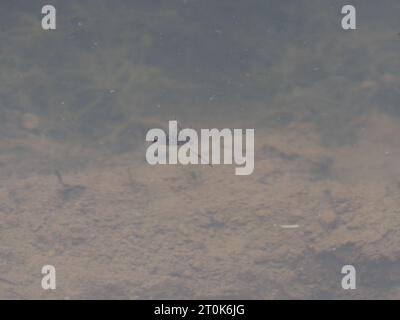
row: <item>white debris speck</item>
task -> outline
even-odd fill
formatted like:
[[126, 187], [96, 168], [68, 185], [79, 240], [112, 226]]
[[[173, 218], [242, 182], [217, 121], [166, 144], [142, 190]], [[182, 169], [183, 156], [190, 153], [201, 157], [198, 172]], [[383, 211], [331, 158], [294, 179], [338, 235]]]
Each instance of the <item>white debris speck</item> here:
[[282, 228], [287, 229], [292, 229], [299, 228], [300, 226], [296, 224], [292, 224], [294, 225], [278, 225]]

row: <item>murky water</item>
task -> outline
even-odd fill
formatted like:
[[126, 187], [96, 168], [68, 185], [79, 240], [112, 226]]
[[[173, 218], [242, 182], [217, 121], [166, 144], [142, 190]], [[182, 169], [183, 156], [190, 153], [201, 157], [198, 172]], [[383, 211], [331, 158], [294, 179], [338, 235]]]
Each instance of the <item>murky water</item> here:
[[[347, 299], [400, 299], [400, 293], [400, 76], [399, 1], [351, 1], [357, 10], [357, 29], [345, 31], [341, 27], [343, 1], [292, 1], [258, 0], [234, 1], [124, 1], [53, 1], [57, 11], [57, 30], [43, 31], [41, 25], [43, 1], [4, 1], [0, 3], [0, 179], [0, 299], [129, 299], [146, 298]], [[255, 128], [255, 170], [250, 176], [235, 176], [234, 165], [149, 165], [146, 161], [146, 133], [153, 128], [168, 128], [168, 121], [177, 119], [182, 128]], [[57, 289], [46, 291], [41, 288], [42, 265], [54, 265], [57, 271]], [[355, 266], [357, 290], [343, 290], [341, 270], [344, 265]]]

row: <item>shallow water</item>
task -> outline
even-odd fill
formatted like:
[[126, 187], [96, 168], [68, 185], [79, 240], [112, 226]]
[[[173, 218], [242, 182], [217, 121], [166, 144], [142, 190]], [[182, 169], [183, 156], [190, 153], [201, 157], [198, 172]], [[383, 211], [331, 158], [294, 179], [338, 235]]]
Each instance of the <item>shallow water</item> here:
[[[357, 31], [344, 31], [340, 26], [342, 1], [242, 1], [124, 1], [53, 1], [57, 10], [57, 31], [41, 30], [41, 4], [18, 1], [0, 3], [0, 85], [0, 243], [0, 299], [152, 299], [207, 298], [268, 299], [400, 299], [400, 139], [400, 79], [398, 1], [352, 1], [357, 9]], [[145, 134], [152, 128], [168, 128], [168, 121], [177, 119], [183, 128], [255, 128], [255, 170], [250, 176], [235, 176], [234, 165], [170, 165], [150, 166], [145, 160], [146, 149]], [[57, 290], [47, 292], [40, 287], [42, 265], [55, 265], [57, 272]], [[342, 290], [342, 266], [353, 265], [357, 272], [357, 290]]]

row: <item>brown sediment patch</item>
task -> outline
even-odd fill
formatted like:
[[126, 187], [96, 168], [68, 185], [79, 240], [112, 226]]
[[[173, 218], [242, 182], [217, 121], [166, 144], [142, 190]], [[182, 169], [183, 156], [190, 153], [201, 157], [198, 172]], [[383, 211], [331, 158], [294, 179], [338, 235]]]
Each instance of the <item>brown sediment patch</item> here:
[[[375, 113], [367, 120], [357, 142], [351, 147], [323, 148], [319, 142], [319, 135], [305, 123], [290, 124], [285, 130], [259, 129], [256, 134], [256, 167], [252, 176], [236, 177], [229, 166], [150, 166], [138, 160], [136, 153], [115, 154], [103, 162], [74, 172], [63, 172], [63, 178], [68, 184], [85, 186], [85, 191], [65, 201], [58, 194], [60, 187], [53, 174], [43, 175], [33, 174], [28, 177], [8, 177], [0, 190], [0, 242], [6, 244], [0, 250], [0, 272], [0, 295], [3, 299], [18, 296], [30, 298], [170, 298], [228, 297], [243, 298], [348, 298], [349, 294], [340, 289], [342, 264], [353, 264], [358, 267], [365, 282], [350, 296], [354, 298], [398, 297], [399, 276], [392, 267], [400, 261], [400, 199], [396, 177], [398, 170], [395, 159], [398, 155], [397, 121]], [[55, 264], [59, 280], [57, 290], [50, 295], [39, 288], [40, 267], [45, 264]], [[394, 283], [389, 289], [387, 282]]]

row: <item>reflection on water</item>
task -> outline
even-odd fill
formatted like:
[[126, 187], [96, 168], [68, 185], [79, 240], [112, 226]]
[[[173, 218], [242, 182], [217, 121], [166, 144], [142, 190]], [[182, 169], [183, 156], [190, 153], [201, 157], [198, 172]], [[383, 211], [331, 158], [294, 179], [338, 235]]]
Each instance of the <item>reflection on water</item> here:
[[[43, 264], [53, 263], [63, 278], [52, 298], [208, 298], [309, 299], [400, 298], [400, 232], [400, 170], [397, 162], [400, 157], [400, 111], [399, 42], [398, 1], [387, 1], [378, 8], [375, 1], [353, 1], [359, 13], [357, 31], [344, 32], [340, 27], [340, 5], [324, 1], [193, 1], [54, 1], [58, 14], [56, 32], [40, 30], [40, 5], [20, 1], [0, 3], [0, 66], [0, 175], [5, 183], [0, 188], [0, 287], [0, 298], [48, 298], [36, 285], [38, 271]], [[146, 132], [152, 128], [164, 128], [173, 118], [192, 128], [256, 128], [256, 160], [254, 173], [248, 177], [235, 177], [230, 166], [170, 166], [150, 167], [144, 162]], [[353, 264], [358, 272], [358, 289], [350, 292], [341, 289], [341, 266]]]

